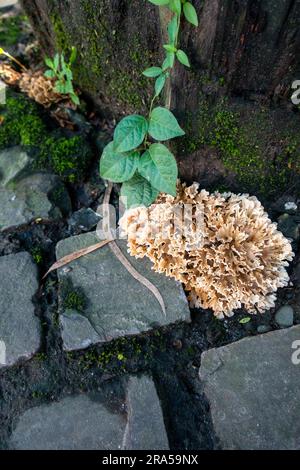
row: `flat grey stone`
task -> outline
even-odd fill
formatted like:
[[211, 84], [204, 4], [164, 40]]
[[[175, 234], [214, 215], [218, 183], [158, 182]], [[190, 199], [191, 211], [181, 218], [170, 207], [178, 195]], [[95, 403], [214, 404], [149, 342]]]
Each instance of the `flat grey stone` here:
[[45, 219], [56, 219], [61, 217], [71, 208], [71, 204], [69, 196], [62, 182], [54, 175], [38, 173], [26, 177], [9, 188], [0, 188], [0, 231], [26, 224], [38, 218]]
[[[87, 306], [83, 313], [93, 327], [102, 342], [109, 341], [114, 338], [126, 335], [137, 334], [151, 329], [155, 327], [169, 324], [177, 321], [190, 320], [190, 313], [187, 301], [181, 285], [175, 281], [151, 270], [151, 263], [148, 259], [138, 260], [131, 257], [127, 252], [125, 241], [117, 241], [118, 244], [129, 261], [142, 275], [150, 280], [159, 290], [164, 299], [166, 307], [166, 316], [164, 315], [158, 302], [151, 292], [132, 277], [112, 252], [108, 245], [73, 262], [65, 268], [59, 269], [58, 274], [61, 285], [65, 283], [71, 283], [75, 291], [78, 287], [83, 291], [87, 299]], [[59, 241], [56, 252], [58, 259], [77, 250], [97, 243], [99, 240], [93, 232]], [[73, 349], [77, 349], [77, 338], [74, 339]], [[63, 310], [63, 302], [60, 298], [60, 306]], [[72, 348], [69, 340], [67, 348]], [[87, 340], [91, 339], [94, 345], [94, 339], [86, 337]]]
[[116, 450], [121, 448], [126, 425], [126, 417], [109, 411], [104, 405], [92, 400], [88, 397], [84, 395], [78, 395], [65, 398], [58, 402], [39, 406], [28, 410], [20, 417], [15, 429], [12, 434], [9, 445], [11, 449], [20, 450]]
[[276, 313], [275, 316], [275, 320], [279, 326], [284, 327], [289, 327], [293, 325], [294, 319], [294, 311], [292, 307], [288, 305], [284, 305], [286, 306], [282, 306]]
[[[123, 382], [116, 383], [117, 388], [113, 388], [99, 400], [99, 397], [84, 395], [69, 396], [61, 399], [59, 401], [29, 409], [19, 416], [9, 441], [8, 448], [18, 450], [139, 450], [169, 450], [168, 441], [159, 400], [152, 379], [145, 376], [140, 378], [130, 377], [125, 387]], [[111, 402], [110, 396], [114, 397]]]
[[202, 354], [200, 373], [200, 378], [203, 382], [204, 390], [209, 401], [214, 428], [223, 449], [261, 450], [300, 449], [300, 426], [299, 413], [300, 391], [300, 365], [293, 364], [292, 356], [296, 349], [292, 349], [294, 341], [300, 341], [300, 325], [295, 327], [244, 339], [238, 342], [219, 348], [210, 350]]
[[11, 183], [15, 181], [26, 173], [30, 168], [32, 159], [29, 156], [29, 155], [18, 146], [3, 150], [0, 153], [0, 186], [4, 187]]
[[260, 325], [257, 327], [257, 331], [259, 334], [263, 334], [269, 332], [271, 329], [271, 327], [267, 325]]
[[76, 349], [84, 349], [97, 342], [101, 342], [101, 337], [99, 336], [86, 317], [75, 311], [71, 310], [66, 310], [64, 314], [60, 315], [60, 320], [64, 350], [69, 351]]
[[101, 216], [99, 215], [90, 208], [83, 208], [73, 213], [68, 222], [70, 228], [75, 230], [78, 229], [85, 231], [89, 231], [96, 227], [98, 223], [101, 220]]
[[40, 325], [39, 320], [34, 313], [34, 305], [32, 299], [38, 288], [37, 273], [36, 267], [28, 253], [23, 252], [21, 253], [0, 257], [0, 343], [0, 367], [9, 366], [15, 364], [21, 359], [28, 359], [38, 350], [40, 343]]
[[286, 237], [295, 241], [298, 241], [300, 237], [300, 231], [299, 226], [300, 220], [299, 215], [292, 215], [285, 213], [278, 218], [278, 228], [284, 235]]
[[130, 450], [169, 450], [168, 438], [166, 432], [161, 407], [153, 381], [149, 378], [144, 376], [140, 378], [134, 377], [129, 378], [127, 397], [128, 421], [125, 436], [123, 449]]

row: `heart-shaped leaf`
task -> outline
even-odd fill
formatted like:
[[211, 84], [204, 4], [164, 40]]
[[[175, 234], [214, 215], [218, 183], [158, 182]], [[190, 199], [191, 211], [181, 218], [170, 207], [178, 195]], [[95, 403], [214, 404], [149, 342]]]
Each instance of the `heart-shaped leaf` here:
[[101, 177], [114, 182], [119, 183], [126, 181], [132, 178], [138, 166], [139, 152], [133, 152], [130, 154], [122, 154], [115, 152], [114, 147], [114, 143], [112, 142], [105, 147], [100, 162], [100, 173]]
[[147, 206], [151, 205], [157, 197], [159, 193], [159, 191], [152, 187], [150, 183], [140, 175], [136, 174], [131, 179], [123, 184], [121, 190], [121, 198], [127, 209], [132, 207]]
[[121, 120], [117, 126], [114, 133], [114, 150], [119, 153], [127, 152], [136, 148], [142, 143], [144, 139], [148, 129], [148, 123], [146, 119], [142, 116], [136, 115], [131, 115]]
[[156, 107], [152, 112], [150, 116], [149, 130], [149, 134], [155, 139], [159, 141], [165, 141], [178, 136], [182, 136], [186, 133], [181, 129], [175, 117], [168, 109], [161, 107]]
[[157, 143], [158, 144], [152, 144], [146, 152], [141, 157], [138, 164], [138, 170], [141, 175], [150, 182], [152, 186], [158, 190], [176, 196], [176, 185], [178, 174], [178, 170], [176, 161], [173, 155], [165, 145]]

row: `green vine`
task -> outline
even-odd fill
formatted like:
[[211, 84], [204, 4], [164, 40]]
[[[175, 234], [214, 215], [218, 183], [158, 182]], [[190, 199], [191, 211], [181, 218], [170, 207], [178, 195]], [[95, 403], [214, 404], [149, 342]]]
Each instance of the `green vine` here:
[[154, 5], [166, 7], [173, 13], [172, 18], [167, 27], [169, 42], [163, 46], [166, 52], [166, 56], [161, 66], [152, 66], [143, 72], [144, 76], [155, 79], [154, 94], [150, 104], [148, 117], [134, 114], [122, 119], [115, 128], [113, 141], [105, 147], [100, 162], [100, 174], [103, 178], [116, 183], [122, 183], [121, 196], [127, 207], [144, 205], [149, 206], [156, 198], [161, 191], [175, 196], [178, 171], [176, 160], [166, 145], [161, 143], [186, 134], [179, 125], [174, 115], [167, 108], [159, 106], [154, 107], [156, 101], [161, 94], [177, 60], [186, 67], [190, 67], [189, 59], [186, 53], [178, 48], [180, 28], [182, 16], [194, 26], [198, 26], [198, 18], [194, 6], [186, 0], [148, 0]]

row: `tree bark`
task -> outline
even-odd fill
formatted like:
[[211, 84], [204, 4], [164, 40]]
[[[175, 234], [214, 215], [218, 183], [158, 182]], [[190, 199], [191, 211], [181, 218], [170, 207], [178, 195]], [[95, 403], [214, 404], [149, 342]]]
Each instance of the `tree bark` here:
[[[241, 191], [250, 190], [268, 198], [270, 190], [283, 194], [285, 185], [297, 186], [300, 169], [300, 122], [296, 107], [290, 101], [292, 82], [300, 77], [300, 0], [196, 0], [192, 1], [198, 13], [200, 26], [196, 28], [184, 22], [181, 32], [181, 48], [187, 51], [193, 65], [189, 71], [178, 63], [166, 93], [166, 102], [176, 114], [187, 133], [187, 137], [177, 141], [176, 150], [181, 176], [188, 181], [196, 179], [209, 187], [222, 186]], [[45, 51], [50, 55], [56, 50], [63, 50], [67, 53], [71, 46], [76, 46], [79, 52], [75, 75], [77, 84], [102, 110], [116, 116], [129, 112], [146, 112], [153, 83], [141, 76], [142, 70], [151, 65], [158, 65], [163, 57], [164, 32], [168, 19], [167, 10], [158, 8], [143, 0], [22, 0], [22, 4]], [[265, 188], [261, 176], [266, 173], [266, 185], [271, 187]], [[257, 146], [254, 162], [251, 156]]]

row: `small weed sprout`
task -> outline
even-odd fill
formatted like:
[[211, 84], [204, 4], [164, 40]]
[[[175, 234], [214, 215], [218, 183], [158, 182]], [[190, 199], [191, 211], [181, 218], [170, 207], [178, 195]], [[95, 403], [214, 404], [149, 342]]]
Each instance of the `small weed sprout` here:
[[79, 105], [80, 101], [74, 90], [73, 83], [73, 74], [71, 68], [76, 59], [77, 53], [76, 48], [72, 47], [71, 54], [68, 62], [66, 62], [64, 54], [56, 53], [53, 59], [46, 57], [45, 59], [45, 63], [49, 68], [44, 74], [46, 78], [52, 79], [56, 79], [54, 90], [57, 93], [63, 95], [69, 95], [70, 98], [75, 105]]

